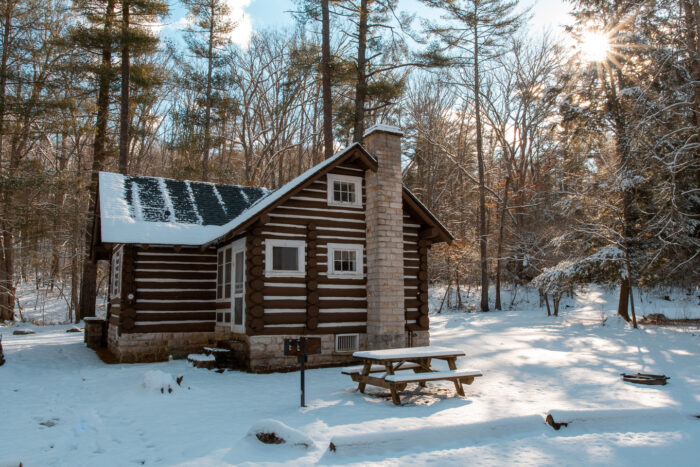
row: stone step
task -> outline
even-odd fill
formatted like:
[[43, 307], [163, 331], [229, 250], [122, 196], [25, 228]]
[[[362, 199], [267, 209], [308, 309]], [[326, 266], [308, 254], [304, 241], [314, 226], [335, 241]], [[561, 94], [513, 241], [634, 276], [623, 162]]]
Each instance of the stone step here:
[[186, 359], [193, 364], [196, 368], [200, 368], [211, 369], [217, 368], [217, 363], [214, 356], [206, 354], [189, 354]]

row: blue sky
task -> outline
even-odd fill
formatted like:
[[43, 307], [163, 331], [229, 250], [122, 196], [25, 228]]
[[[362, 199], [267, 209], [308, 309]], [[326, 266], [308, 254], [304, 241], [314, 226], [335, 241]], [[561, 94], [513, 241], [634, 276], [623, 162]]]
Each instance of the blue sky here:
[[[291, 14], [285, 12], [294, 9], [294, 0], [245, 0], [241, 1], [231, 0], [235, 3], [249, 3], [245, 10], [252, 20], [253, 29], [269, 26], [292, 24]], [[522, 0], [523, 5], [533, 5], [533, 27], [539, 27], [548, 26], [554, 28], [567, 21], [568, 4], [562, 0]], [[429, 9], [421, 5], [418, 0], [399, 0], [399, 6], [414, 11], [418, 14]]]
[[[233, 37], [234, 42], [243, 46], [253, 31], [273, 27], [283, 27], [293, 25], [293, 17], [289, 12], [295, 8], [295, 0], [228, 0], [239, 26]], [[570, 8], [569, 4], [562, 0], [521, 0], [522, 7], [531, 6], [533, 16], [530, 27], [536, 32], [545, 28], [550, 29], [554, 32], [561, 32], [561, 26], [570, 21], [567, 14]], [[433, 10], [421, 5], [418, 0], [400, 0], [399, 7], [416, 14], [418, 18], [427, 17], [436, 18], [438, 14]], [[181, 4], [172, 5], [171, 15], [166, 22], [170, 24], [165, 29], [174, 29], [183, 24], [184, 10]]]

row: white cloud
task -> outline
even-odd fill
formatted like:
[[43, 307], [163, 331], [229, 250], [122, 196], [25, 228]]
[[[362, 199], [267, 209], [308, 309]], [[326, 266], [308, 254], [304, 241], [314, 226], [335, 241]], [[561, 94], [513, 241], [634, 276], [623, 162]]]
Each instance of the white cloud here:
[[[244, 10], [250, 5], [251, 0], [225, 0], [230, 10], [229, 18], [235, 27], [228, 37], [233, 43], [242, 48], [247, 48], [253, 32], [252, 21], [251, 15]], [[194, 24], [195, 19], [188, 14], [176, 20], [168, 23], [163, 28], [172, 31], [181, 31], [186, 29]]]
[[234, 44], [242, 48], [247, 48], [248, 46], [253, 32], [251, 16], [245, 10], [250, 4], [252, 0], [226, 0], [230, 9], [230, 19], [236, 26], [230, 35], [230, 38]]

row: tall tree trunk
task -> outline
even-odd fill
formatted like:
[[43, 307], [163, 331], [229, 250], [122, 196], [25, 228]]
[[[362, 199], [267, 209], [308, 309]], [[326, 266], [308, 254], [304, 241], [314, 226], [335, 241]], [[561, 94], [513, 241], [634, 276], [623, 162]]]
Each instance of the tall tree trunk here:
[[360, 4], [358, 34], [357, 67], [357, 82], [355, 92], [354, 127], [353, 138], [353, 142], [361, 142], [364, 134], [364, 111], [367, 89], [366, 64], [366, 42], [368, 26], [368, 19], [369, 15], [368, 8], [368, 0], [361, 0]]
[[326, 159], [331, 157], [334, 151], [333, 144], [332, 101], [330, 55], [330, 29], [329, 6], [329, 0], [321, 0], [322, 12], [322, 60], [321, 64], [322, 72], [322, 90], [323, 114], [324, 155]]
[[[697, 0], [681, 0], [684, 12], [686, 27], [686, 40], [688, 51], [688, 57], [689, 61], [688, 65], [694, 84], [694, 100], [690, 117], [690, 122], [696, 129], [696, 143], [700, 143], [700, 2]], [[696, 181], [700, 185], [700, 170], [696, 170]]]
[[93, 253], [94, 245], [98, 239], [93, 239], [94, 224], [97, 220], [94, 215], [97, 195], [99, 171], [103, 168], [104, 161], [109, 113], [109, 102], [110, 84], [112, 80], [112, 54], [110, 38], [112, 34], [112, 19], [114, 12], [114, 0], [108, 0], [106, 7], [104, 30], [106, 39], [102, 51], [102, 61], [98, 77], [98, 89], [96, 123], [95, 135], [93, 143], [93, 158], [92, 162], [87, 215], [84, 233], [85, 237], [83, 263], [79, 303], [75, 315], [76, 322], [79, 322], [82, 318], [95, 316], [95, 306], [97, 295], [96, 283], [97, 279], [97, 264]]
[[[13, 240], [11, 223], [8, 219], [12, 203], [10, 193], [6, 191], [3, 195], [3, 211], [0, 215], [3, 220], [0, 224], [2, 231], [0, 235], [0, 320], [12, 320], [14, 316], [14, 295], [13, 278], [14, 274], [13, 265]], [[4, 1], [3, 19], [4, 19], [2, 56], [0, 62], [0, 165], [4, 160], [2, 152], [4, 146], [3, 142], [4, 136], [4, 126], [6, 110], [6, 97], [9, 53], [10, 49], [9, 43], [12, 25], [12, 17], [15, 1]]]
[[119, 154], [119, 171], [123, 174], [127, 173], [129, 133], [129, 95], [130, 73], [130, 36], [129, 32], [130, 12], [130, 5], [129, 1], [124, 0], [122, 4], [122, 46], [121, 79], [120, 115]]
[[[630, 149], [627, 131], [627, 124], [617, 92], [618, 87], [622, 88], [626, 86], [621, 70], [617, 69], [614, 76], [611, 67], [607, 67], [609, 85], [606, 89], [606, 97], [615, 129], [615, 147], [617, 159], [617, 172], [619, 177], [625, 178], [629, 176], [630, 170]], [[630, 240], [633, 234], [633, 226], [632, 211], [633, 195], [631, 189], [621, 185], [622, 195], [622, 217], [621, 246], [625, 255], [630, 255], [632, 246]], [[618, 303], [618, 313], [625, 321], [630, 321], [628, 310], [630, 286], [629, 276], [621, 279], [620, 292]]]
[[508, 193], [510, 177], [506, 177], [504, 189], [504, 194], [501, 208], [500, 217], [499, 233], [497, 251], [496, 274], [496, 286], [495, 309], [498, 310], [502, 310], [501, 303], [501, 279], [502, 255], [504, 236], [505, 215], [507, 207]]
[[208, 181], [208, 170], [211, 142], [211, 127], [212, 87], [213, 61], [214, 24], [215, 18], [214, 4], [212, 1], [210, 12], [208, 44], [207, 61], [207, 72], [205, 117], [204, 126], [204, 144], [202, 158], [202, 181]]
[[[489, 286], [487, 255], [487, 233], [485, 193], [485, 181], [481, 115], [480, 92], [479, 47], [479, 39], [477, 23], [475, 22], [473, 28], [474, 50], [474, 61], [473, 65], [474, 79], [474, 101], [476, 140], [477, 157], [479, 190], [479, 235], [480, 257], [481, 281], [481, 311], [485, 312], [489, 310], [488, 290]], [[474, 12], [476, 17], [478, 3], [475, 3]]]

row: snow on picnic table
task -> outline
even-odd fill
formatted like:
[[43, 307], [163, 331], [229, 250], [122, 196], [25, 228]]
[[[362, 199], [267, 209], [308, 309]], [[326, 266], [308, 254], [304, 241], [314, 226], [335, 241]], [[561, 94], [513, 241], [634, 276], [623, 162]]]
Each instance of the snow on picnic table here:
[[434, 346], [424, 346], [422, 347], [416, 347], [400, 349], [389, 349], [370, 351], [364, 351], [354, 352], [353, 356], [360, 359], [381, 360], [397, 360], [404, 359], [449, 357], [454, 356], [463, 355], [463, 351], [458, 348], [449, 348]]
[[[463, 350], [467, 355], [457, 360], [459, 369], [479, 368], [485, 375], [465, 388], [466, 398], [456, 396], [452, 382], [429, 383], [427, 389], [414, 390], [412, 385], [402, 395], [403, 406], [394, 406], [386, 390], [370, 387], [365, 395], [355, 392], [355, 384], [336, 367], [306, 371], [307, 408], [299, 408], [299, 373], [251, 374], [233, 371], [221, 373], [194, 368], [184, 360], [147, 364], [106, 365], [84, 345], [82, 334], [64, 332], [69, 326], [27, 326], [37, 331], [34, 335], [12, 336], [12, 327], [0, 328], [7, 363], [0, 368], [0, 465], [148, 465], [249, 465], [262, 463], [292, 465], [449, 464], [504, 465], [518, 463], [543, 465], [696, 465], [700, 432], [700, 384], [700, 331], [680, 328], [647, 327], [634, 331], [611, 316], [616, 297], [593, 291], [563, 303], [562, 317], [547, 318], [544, 311], [523, 302], [519, 311], [476, 313], [449, 311], [431, 316], [432, 344]], [[307, 448], [291, 443], [266, 446], [248, 433], [254, 426], [276, 426], [274, 420], [314, 441]], [[636, 371], [671, 375], [668, 386], [640, 386], [622, 382], [619, 373]], [[557, 418], [572, 417], [572, 423], [557, 432], [543, 423], [544, 416], [551, 410]], [[152, 390], [161, 382], [171, 383], [180, 376], [184, 377], [173, 392]], [[331, 439], [338, 445], [334, 453], [328, 449]], [[442, 369], [447, 369], [446, 362], [435, 362]], [[609, 316], [603, 327], [601, 313]]]

